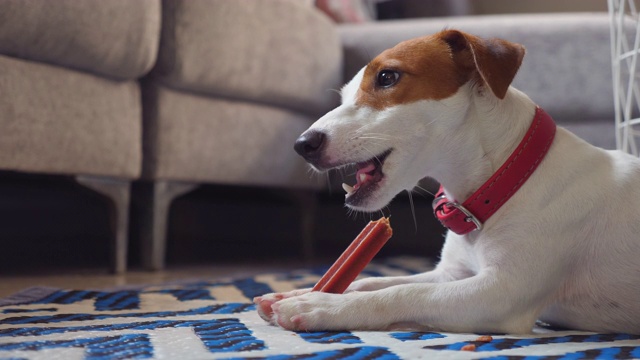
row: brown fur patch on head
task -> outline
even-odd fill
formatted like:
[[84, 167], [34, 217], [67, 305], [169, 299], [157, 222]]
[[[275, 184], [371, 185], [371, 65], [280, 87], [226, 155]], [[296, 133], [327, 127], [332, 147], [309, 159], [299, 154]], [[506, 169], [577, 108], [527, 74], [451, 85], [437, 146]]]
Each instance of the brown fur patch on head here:
[[[464, 84], [473, 79], [485, 83], [498, 98], [503, 98], [517, 71], [524, 55], [524, 48], [520, 45], [497, 39], [484, 40], [478, 37], [454, 30], [446, 30], [436, 34], [405, 41], [381, 53], [367, 65], [356, 98], [356, 104], [380, 110], [394, 105], [410, 103], [421, 100], [439, 100], [452, 96]], [[394, 85], [386, 87], [378, 85], [378, 74], [385, 70], [397, 72], [400, 76]]]
[[[446, 98], [454, 94], [462, 84], [468, 80], [461, 75], [452, 59], [451, 50], [447, 44], [433, 35], [402, 42], [390, 49], [384, 51], [369, 63], [366, 68], [357, 95], [356, 104], [380, 109], [399, 104], [404, 104], [426, 99], [432, 99], [437, 100]], [[400, 77], [396, 85], [385, 88], [377, 85], [377, 77], [381, 70], [390, 70], [399, 72]]]

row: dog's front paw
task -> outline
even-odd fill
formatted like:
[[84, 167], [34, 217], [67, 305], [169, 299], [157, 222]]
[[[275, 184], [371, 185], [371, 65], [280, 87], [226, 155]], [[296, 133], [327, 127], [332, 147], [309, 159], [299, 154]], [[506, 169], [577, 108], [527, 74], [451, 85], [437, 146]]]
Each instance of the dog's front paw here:
[[291, 297], [272, 304], [272, 322], [288, 330], [299, 331], [336, 330], [341, 326], [335, 320], [337, 316], [342, 313], [341, 309], [345, 304], [343, 295], [332, 294], [320, 292], [310, 292], [299, 296]]
[[271, 293], [256, 297], [252, 300], [257, 307], [257, 310], [260, 317], [267, 322], [274, 323], [272, 318], [273, 314], [272, 308], [274, 304], [281, 300], [288, 298], [293, 297], [304, 294], [311, 291], [311, 289], [302, 289], [298, 290], [294, 290], [289, 292], [281, 293]]

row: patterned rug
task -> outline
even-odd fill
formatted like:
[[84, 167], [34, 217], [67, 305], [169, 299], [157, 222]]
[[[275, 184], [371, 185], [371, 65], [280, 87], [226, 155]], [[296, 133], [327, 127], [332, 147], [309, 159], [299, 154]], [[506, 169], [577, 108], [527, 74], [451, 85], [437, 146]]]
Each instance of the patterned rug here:
[[[405, 359], [627, 359], [640, 358], [640, 336], [623, 334], [598, 334], [537, 328], [535, 335], [525, 336], [494, 335], [490, 342], [479, 341], [479, 334], [458, 334], [434, 332], [289, 332], [267, 324], [259, 318], [251, 301], [254, 296], [270, 292], [313, 286], [326, 268], [285, 273], [267, 274], [246, 278], [150, 286], [134, 290], [100, 291], [33, 288], [0, 301], [0, 359], [162, 359]], [[370, 265], [363, 274], [367, 276], [402, 275], [424, 271], [431, 266], [426, 260], [411, 258], [393, 258]], [[474, 351], [461, 350], [470, 345], [476, 346]]]

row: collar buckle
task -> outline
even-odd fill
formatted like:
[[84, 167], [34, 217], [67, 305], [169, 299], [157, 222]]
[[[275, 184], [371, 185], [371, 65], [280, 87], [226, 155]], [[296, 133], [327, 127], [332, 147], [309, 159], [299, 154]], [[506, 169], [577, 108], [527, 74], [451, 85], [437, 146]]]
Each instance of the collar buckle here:
[[[445, 215], [446, 209], [444, 208], [455, 209], [464, 214], [464, 221], [467, 222], [473, 223], [476, 228], [467, 232], [482, 230], [483, 224], [472, 212], [467, 209], [461, 204], [457, 202], [453, 201], [449, 201], [443, 193], [435, 198], [432, 203], [434, 212], [439, 219], [438, 214]], [[446, 227], [450, 230], [452, 229], [443, 224]]]
[[444, 204], [444, 206], [451, 207], [452, 207], [463, 213], [465, 217], [464, 221], [473, 223], [475, 225], [476, 229], [470, 231], [482, 230], [483, 226], [482, 222], [472, 213], [462, 205], [456, 202], [453, 202], [449, 201]]

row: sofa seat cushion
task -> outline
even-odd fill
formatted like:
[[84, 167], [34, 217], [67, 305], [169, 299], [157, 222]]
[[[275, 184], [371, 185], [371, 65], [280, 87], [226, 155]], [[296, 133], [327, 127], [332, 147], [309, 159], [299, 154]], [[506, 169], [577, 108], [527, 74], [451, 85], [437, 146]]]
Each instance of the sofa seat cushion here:
[[145, 86], [145, 116], [144, 120], [145, 132], [144, 145], [145, 149], [144, 178], [163, 180], [263, 186], [283, 186], [305, 188], [322, 188], [323, 182], [309, 174], [309, 167], [293, 150], [294, 141], [315, 119], [298, 113], [280, 108], [245, 102], [205, 97], [175, 90], [162, 86], [151, 84]]
[[4, 56], [0, 56], [0, 106], [0, 169], [57, 174], [76, 174], [99, 175], [127, 178], [139, 177], [141, 166], [141, 110], [139, 85], [135, 82], [119, 82], [54, 66]]
[[326, 111], [336, 105], [338, 97], [329, 90], [339, 88], [342, 79], [342, 55], [340, 41], [335, 26], [327, 17], [305, 2], [298, 0], [255, 1], [247, 0], [232, 1], [226, 0], [164, 0], [163, 5], [163, 28], [157, 66], [153, 73], [165, 84], [174, 88], [228, 99], [251, 101], [293, 109], [316, 115]]
[[588, 119], [613, 118], [613, 104], [610, 49], [609, 18], [608, 13], [569, 13], [562, 14], [508, 15], [464, 17], [456, 17], [425, 20], [392, 21], [383, 23], [356, 25], [343, 25], [340, 29], [345, 48], [347, 76], [352, 76], [374, 56], [383, 50], [403, 40], [437, 32], [447, 27], [466, 31], [482, 37], [499, 37], [525, 45], [527, 51], [521, 67], [512, 84], [527, 94], [560, 122], [578, 122]]
[[161, 15], [160, 0], [109, 0], [105, 1], [59, 0], [52, 1], [32, 0], [1, 0], [0, 5], [0, 54], [73, 68], [117, 79], [132, 79], [137, 78], [149, 71], [155, 62], [159, 40]]

